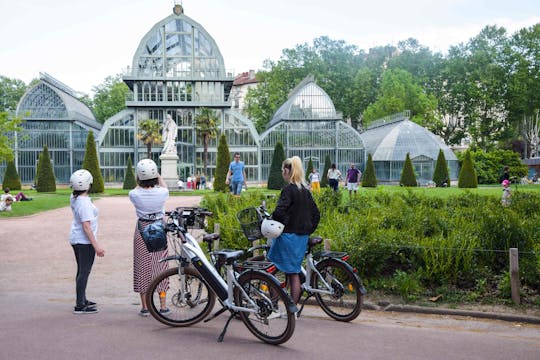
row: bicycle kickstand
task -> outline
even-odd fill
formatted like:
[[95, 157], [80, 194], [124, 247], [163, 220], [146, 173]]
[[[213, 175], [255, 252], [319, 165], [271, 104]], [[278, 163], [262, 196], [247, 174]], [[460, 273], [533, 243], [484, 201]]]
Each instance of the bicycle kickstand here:
[[205, 323], [210, 321], [218, 316], [224, 312], [228, 310], [228, 308], [227, 307], [223, 307], [215, 313], [215, 314], [208, 318], [204, 320]]
[[297, 312], [297, 317], [301, 317], [300, 316], [305, 305], [308, 299], [312, 296], [313, 296], [313, 294], [307, 293], [307, 295], [302, 302], [302, 304], [300, 308]]
[[236, 316], [236, 312], [232, 312], [227, 321], [221, 333], [218, 338], [217, 342], [223, 342], [224, 337], [227, 330], [229, 324], [232, 319]]

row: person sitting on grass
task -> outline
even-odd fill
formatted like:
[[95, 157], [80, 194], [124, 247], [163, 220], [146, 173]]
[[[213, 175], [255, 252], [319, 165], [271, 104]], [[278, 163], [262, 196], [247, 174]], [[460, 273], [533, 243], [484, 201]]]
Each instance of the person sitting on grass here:
[[11, 211], [12, 209], [12, 207], [11, 206], [14, 201], [14, 198], [10, 195], [7, 196], [3, 195], [2, 194], [2, 199], [0, 202], [0, 211]]
[[10, 193], [10, 189], [11, 188], [7, 187], [3, 189], [5, 194], [2, 195], [0, 200], [3, 201], [4, 201], [4, 197], [8, 196], [13, 197], [15, 201], [30, 201], [33, 199], [29, 197], [28, 197], [24, 194], [21, 192], [20, 192], [14, 196], [11, 194]]

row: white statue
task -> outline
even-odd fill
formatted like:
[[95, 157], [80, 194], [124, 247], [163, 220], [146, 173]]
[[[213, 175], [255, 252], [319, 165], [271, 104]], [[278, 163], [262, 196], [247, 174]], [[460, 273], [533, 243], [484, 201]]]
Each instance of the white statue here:
[[166, 118], [163, 125], [162, 140], [164, 144], [162, 150], [162, 154], [172, 154], [177, 155], [177, 150], [175, 142], [177, 137], [177, 126], [175, 122], [169, 114], [167, 114]]

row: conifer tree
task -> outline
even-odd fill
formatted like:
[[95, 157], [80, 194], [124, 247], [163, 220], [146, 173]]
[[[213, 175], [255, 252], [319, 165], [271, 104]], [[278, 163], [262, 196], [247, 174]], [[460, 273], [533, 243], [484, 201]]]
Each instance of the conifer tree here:
[[123, 185], [123, 189], [126, 190], [134, 189], [137, 185], [136, 181], [132, 164], [131, 156], [129, 154], [127, 161], [127, 167], [125, 173]]
[[446, 186], [450, 186], [450, 181], [448, 168], [444, 153], [442, 149], [440, 149], [437, 160], [433, 177], [433, 181], [436, 185], [438, 187]]
[[10, 160], [11, 161], [8, 161], [3, 180], [2, 187], [3, 189], [8, 188], [12, 190], [20, 190], [21, 188], [21, 183], [20, 178], [17, 172], [14, 161]]
[[92, 174], [93, 180], [92, 185], [90, 189], [90, 193], [102, 193], [104, 190], [104, 182], [101, 173], [99, 165], [93, 131], [89, 131], [87, 137], [86, 148], [82, 168], [88, 170]]
[[47, 145], [44, 145], [43, 150], [39, 157], [36, 175], [36, 190], [39, 192], [56, 192], [56, 182], [49, 154]]
[[282, 143], [278, 141], [275, 146], [272, 160], [270, 168], [267, 186], [268, 189], [280, 190], [284, 187], [285, 183], [283, 179], [282, 174], [281, 168], [282, 164], [285, 159], [285, 153], [284, 148]]
[[471, 156], [470, 151], [467, 151], [464, 158], [459, 175], [458, 182], [458, 188], [478, 188], [478, 181], [477, 176]]
[[216, 171], [215, 169], [213, 188], [214, 186], [214, 191], [227, 192], [229, 189], [228, 185], [225, 183], [227, 174], [231, 160], [228, 146], [225, 134], [222, 134], [219, 139], [218, 147], [217, 160]]
[[331, 165], [330, 155], [329, 157], [328, 153], [325, 157], [325, 162], [324, 169], [322, 174], [321, 183], [321, 187], [327, 187], [328, 185], [328, 177], [327, 179], [328, 170], [330, 169]]
[[409, 153], [407, 153], [400, 179], [400, 185], [405, 186], [412, 187], [416, 187], [417, 183], [412, 163]]
[[311, 158], [310, 156], [306, 170], [305, 175], [306, 182], [310, 183], [309, 182], [309, 175], [312, 173], [313, 169], [313, 163]]
[[362, 177], [362, 187], [377, 187], [377, 181], [376, 177], [375, 170], [371, 154], [368, 154], [368, 158], [365, 170]]

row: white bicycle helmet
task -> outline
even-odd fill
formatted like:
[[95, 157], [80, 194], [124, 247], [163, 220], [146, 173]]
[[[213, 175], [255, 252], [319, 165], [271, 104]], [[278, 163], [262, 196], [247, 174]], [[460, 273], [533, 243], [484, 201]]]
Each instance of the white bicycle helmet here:
[[262, 235], [268, 239], [272, 239], [276, 238], [281, 235], [282, 231], [283, 233], [284, 226], [283, 224], [279, 222], [274, 220], [264, 219], [262, 222], [261, 227], [261, 231]]
[[93, 183], [93, 177], [90, 172], [84, 169], [81, 169], [76, 171], [71, 175], [70, 180], [70, 184], [72, 189], [76, 191], [85, 191], [89, 189], [91, 184]]
[[158, 169], [156, 164], [153, 160], [149, 159], [144, 159], [139, 161], [136, 168], [137, 176], [139, 180], [146, 180], [153, 179], [158, 177]]

